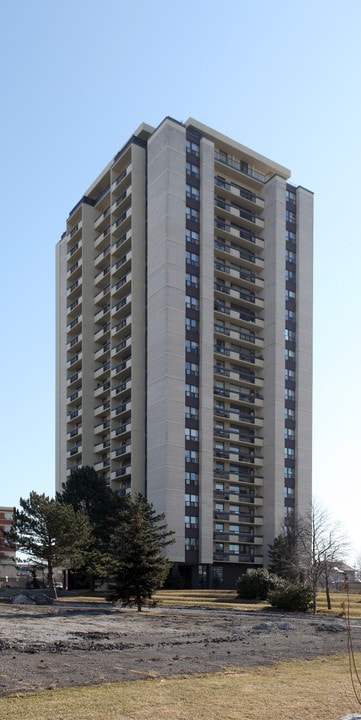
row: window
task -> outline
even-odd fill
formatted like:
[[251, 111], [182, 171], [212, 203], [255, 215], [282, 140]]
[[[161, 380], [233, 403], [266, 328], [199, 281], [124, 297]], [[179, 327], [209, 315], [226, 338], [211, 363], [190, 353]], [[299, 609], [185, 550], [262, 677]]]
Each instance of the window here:
[[185, 439], [188, 440], [194, 441], [198, 441], [199, 437], [199, 433], [198, 429], [190, 428], [185, 427]]
[[197, 538], [191, 537], [186, 537], [185, 540], [185, 550], [192, 551], [197, 551], [199, 546], [199, 541]]
[[186, 197], [189, 198], [196, 200], [199, 200], [200, 196], [200, 194], [199, 189], [195, 187], [188, 184], [186, 184]]
[[199, 256], [197, 253], [189, 252], [191, 251], [186, 251], [185, 256], [186, 263], [195, 267], [199, 267]]
[[216, 482], [216, 487], [215, 485], [216, 492], [224, 492], [224, 483], [222, 482]]
[[290, 408], [285, 408], [285, 419], [295, 420], [295, 413], [294, 409]]
[[187, 361], [186, 360], [185, 367], [185, 373], [188, 375], [198, 376], [199, 374], [199, 364]]
[[186, 286], [196, 288], [200, 287], [199, 286], [199, 280], [197, 276], [189, 273], [186, 273], [185, 277], [186, 285]]
[[295, 438], [295, 432], [293, 429], [289, 428], [285, 428], [284, 433], [285, 440], [286, 439], [291, 439], [291, 440]]
[[285, 257], [287, 262], [295, 263], [296, 261], [296, 253], [293, 252], [289, 250], [286, 250], [286, 254]]
[[186, 231], [185, 235], [186, 239], [186, 242], [191, 242], [194, 244], [199, 245], [199, 233], [193, 230], [191, 230], [187, 228]]
[[287, 210], [286, 211], [286, 221], [292, 223], [296, 223], [296, 215], [293, 211]]
[[294, 350], [293, 350], [286, 348], [285, 351], [285, 359], [288, 360], [293, 359], [295, 358], [295, 354]]
[[199, 211], [192, 208], [186, 207], [186, 220], [196, 222], [194, 223], [199, 223]]
[[185, 407], [185, 418], [188, 419], [194, 419], [194, 420], [198, 419], [198, 408], [187, 405]]
[[198, 485], [199, 478], [198, 473], [186, 471], [185, 474], [185, 484], [188, 485]]
[[194, 331], [194, 332], [198, 331], [199, 327], [198, 321], [197, 320], [192, 318], [186, 317], [185, 320], [185, 324], [186, 330], [190, 331]]
[[295, 331], [291, 330], [290, 330], [286, 328], [285, 331], [285, 340], [294, 342], [296, 339], [296, 335]]
[[215, 464], [215, 471], [218, 475], [220, 473], [223, 474], [224, 472], [224, 462], [217, 460]]
[[287, 242], [294, 244], [296, 243], [296, 235], [293, 231], [287, 230], [286, 229], [285, 237]]
[[194, 142], [187, 139], [186, 142], [186, 151], [191, 154], [198, 157], [200, 153], [200, 151], [199, 144]]
[[215, 588], [220, 586], [223, 582], [224, 572], [224, 568], [222, 567], [217, 566], [213, 566], [213, 587]]
[[185, 493], [185, 506], [188, 507], [198, 507], [198, 495], [189, 493]]
[[284, 488], [284, 497], [287, 498], [294, 498], [295, 496], [295, 492], [294, 488], [293, 488], [286, 486]]
[[285, 379], [288, 380], [295, 380], [295, 371], [290, 369], [286, 369], [285, 372]]
[[230, 484], [229, 490], [230, 494], [239, 494], [239, 489], [237, 485]]
[[197, 398], [199, 397], [199, 389], [197, 386], [190, 384], [186, 383], [185, 388], [185, 393], [186, 397], [190, 397]]
[[197, 298], [190, 296], [186, 295], [185, 298], [185, 305], [187, 309], [199, 310], [199, 301]]
[[234, 514], [238, 515], [239, 513], [239, 506], [237, 505], [230, 504], [229, 509], [230, 514]]
[[239, 532], [239, 525], [231, 524], [229, 526], [229, 533], [232, 534], [238, 534]]
[[293, 204], [296, 204], [296, 193], [290, 190], [286, 190], [286, 202], [289, 202]]
[[195, 178], [199, 179], [200, 175], [200, 168], [196, 165], [190, 162], [186, 162], [186, 174]]
[[198, 517], [186, 515], [185, 518], [185, 527], [189, 529], [197, 529], [198, 527]]
[[185, 452], [185, 462], [192, 463], [198, 463], [199, 455], [198, 451], [186, 449]]
[[224, 532], [224, 523], [218, 522], [216, 522], [215, 525], [215, 531], [219, 533], [220, 532]]
[[229, 546], [229, 553], [234, 555], [238, 555], [239, 553], [239, 545], [237, 544], [230, 543]]
[[191, 352], [197, 354], [199, 353], [199, 343], [188, 339], [187, 338], [185, 343], [186, 351], [187, 352]]
[[284, 470], [284, 478], [287, 479], [294, 479], [295, 477], [295, 472], [294, 468], [289, 467], [285, 467]]
[[295, 300], [296, 298], [296, 294], [294, 291], [286, 289], [285, 294], [286, 301], [287, 300]]
[[293, 389], [285, 388], [285, 399], [288, 400], [295, 400], [295, 392]]
[[286, 309], [285, 314], [285, 318], [286, 322], [288, 320], [296, 321], [296, 312], [292, 310], [288, 309]]
[[215, 548], [216, 554], [223, 554], [224, 552], [224, 543], [216, 543]]
[[295, 457], [295, 449], [293, 448], [288, 447], [284, 448], [284, 457], [287, 459], [294, 459]]
[[215, 507], [216, 513], [219, 512], [223, 513], [224, 511], [224, 503], [222, 502], [216, 502]]

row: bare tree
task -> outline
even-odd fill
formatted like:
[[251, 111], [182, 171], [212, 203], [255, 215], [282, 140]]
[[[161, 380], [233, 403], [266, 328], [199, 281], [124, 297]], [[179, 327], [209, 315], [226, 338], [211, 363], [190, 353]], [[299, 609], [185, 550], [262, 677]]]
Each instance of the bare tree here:
[[328, 609], [331, 609], [331, 603], [329, 583], [333, 568], [340, 562], [344, 560], [350, 548], [350, 544], [346, 534], [339, 521], [334, 520], [328, 510], [316, 499], [313, 503], [311, 512], [304, 522], [304, 532], [300, 535], [301, 546], [300, 551], [301, 563], [304, 571], [305, 581], [311, 585], [313, 592], [313, 603], [314, 613], [317, 609], [317, 589], [321, 580], [325, 581], [327, 604]]

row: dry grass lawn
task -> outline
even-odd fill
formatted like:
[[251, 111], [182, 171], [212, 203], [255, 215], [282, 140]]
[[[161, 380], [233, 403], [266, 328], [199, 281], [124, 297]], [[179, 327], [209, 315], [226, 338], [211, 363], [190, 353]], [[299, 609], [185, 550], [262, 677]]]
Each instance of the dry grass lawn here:
[[[361, 707], [357, 702], [352, 689], [349, 670], [349, 660], [347, 656], [335, 656], [311, 661], [294, 661], [269, 667], [235, 669], [231, 672], [214, 675], [177, 677], [165, 680], [161, 679], [50, 691], [28, 695], [0, 699], [0, 715], [8, 720], [36, 720], [40, 717], [50, 717], [54, 720], [147, 720], [275, 720], [335, 720], [349, 713], [359, 711]], [[355, 657], [361, 669], [361, 653]]]

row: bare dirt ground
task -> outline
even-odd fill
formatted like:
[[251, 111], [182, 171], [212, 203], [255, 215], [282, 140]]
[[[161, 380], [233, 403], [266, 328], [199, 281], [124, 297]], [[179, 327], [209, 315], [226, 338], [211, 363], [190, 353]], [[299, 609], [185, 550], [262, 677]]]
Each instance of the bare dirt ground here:
[[[344, 621], [323, 616], [246, 612], [224, 609], [214, 610], [175, 608], [159, 608], [139, 613], [104, 604], [59, 604], [51, 606], [32, 606], [0, 605], [0, 696], [46, 689], [172, 676], [176, 674], [212, 673], [243, 666], [266, 665], [279, 661], [344, 653], [348, 652], [348, 635]], [[355, 652], [361, 651], [361, 621], [351, 621], [353, 647]]]

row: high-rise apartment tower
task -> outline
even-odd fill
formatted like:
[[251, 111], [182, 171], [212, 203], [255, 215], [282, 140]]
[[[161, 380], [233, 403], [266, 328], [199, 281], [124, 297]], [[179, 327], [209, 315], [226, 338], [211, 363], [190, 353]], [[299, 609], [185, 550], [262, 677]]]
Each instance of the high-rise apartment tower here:
[[168, 552], [188, 586], [234, 585], [235, 579], [247, 568], [267, 564], [267, 550], [287, 514], [305, 515], [311, 502], [312, 299], [312, 252], [313, 196], [309, 190], [289, 184], [289, 170], [191, 118], [183, 124], [167, 117], [156, 129], [143, 123], [70, 211], [65, 232], [57, 246], [57, 490], [75, 468], [88, 464], [104, 475], [114, 491], [143, 493], [166, 518], [167, 524], [176, 534], [176, 542]]

